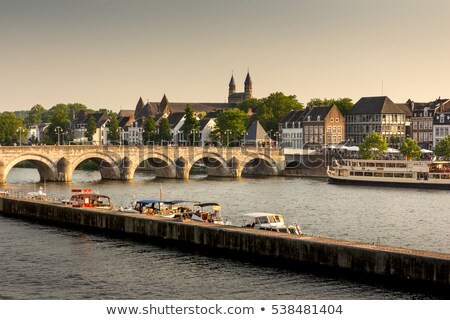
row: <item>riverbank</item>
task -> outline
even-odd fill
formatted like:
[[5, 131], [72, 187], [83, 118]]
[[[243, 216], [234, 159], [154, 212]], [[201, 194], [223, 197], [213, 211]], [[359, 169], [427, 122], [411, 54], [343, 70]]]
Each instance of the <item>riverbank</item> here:
[[93, 228], [109, 232], [156, 239], [220, 251], [233, 252], [293, 265], [317, 267], [323, 267], [340, 273], [349, 273], [403, 281], [419, 287], [424, 285], [448, 289], [450, 285], [450, 254], [405, 249], [309, 236], [299, 237], [230, 226], [219, 226], [185, 221], [179, 222], [167, 219], [136, 214], [94, 210], [83, 210], [62, 205], [0, 196], [0, 213], [10, 216], [56, 223], [60, 224]]

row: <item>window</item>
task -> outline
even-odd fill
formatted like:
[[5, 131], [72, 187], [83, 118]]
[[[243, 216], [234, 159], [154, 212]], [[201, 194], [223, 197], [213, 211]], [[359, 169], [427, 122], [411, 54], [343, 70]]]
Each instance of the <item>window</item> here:
[[336, 118], [335, 121], [337, 124], [339, 122], [339, 118]]
[[320, 115], [318, 116], [317, 117], [317, 121], [320, 121], [321, 119]]
[[331, 126], [327, 126], [327, 131], [330, 135], [332, 131], [332, 127]]
[[413, 129], [416, 130], [417, 128], [417, 121], [414, 120], [413, 123]]
[[332, 118], [331, 117], [330, 122], [334, 122], [334, 118]]
[[342, 127], [340, 126], [338, 126], [338, 134], [342, 134]]

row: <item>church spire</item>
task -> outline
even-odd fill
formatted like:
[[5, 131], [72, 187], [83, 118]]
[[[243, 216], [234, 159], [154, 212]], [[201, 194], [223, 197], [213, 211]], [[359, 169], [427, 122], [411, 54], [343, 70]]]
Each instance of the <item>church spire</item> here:
[[245, 81], [244, 86], [245, 84], [245, 91], [244, 89], [245, 98], [246, 100], [252, 98], [252, 81], [250, 75], [248, 70], [248, 72]]
[[236, 87], [234, 78], [233, 73], [230, 81], [229, 84], [229, 95], [231, 95], [235, 93], [236, 91]]

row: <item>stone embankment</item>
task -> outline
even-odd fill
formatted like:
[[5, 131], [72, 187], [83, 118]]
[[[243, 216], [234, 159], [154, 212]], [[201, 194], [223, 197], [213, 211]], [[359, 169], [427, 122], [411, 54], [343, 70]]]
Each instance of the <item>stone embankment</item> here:
[[287, 263], [292, 267], [324, 267], [332, 270], [367, 276], [376, 276], [392, 280], [396, 279], [419, 286], [429, 284], [446, 290], [450, 288], [450, 254], [398, 248], [352, 242], [312, 236], [298, 236], [286, 234], [280, 234], [233, 226], [222, 226], [186, 221], [181, 222], [170, 219], [139, 214], [74, 208], [61, 204], [52, 204], [42, 201], [21, 199], [8, 196], [0, 196], [0, 214], [67, 225], [87, 227], [112, 232], [173, 242], [185, 245], [199, 246], [205, 248], [260, 258], [273, 262]]

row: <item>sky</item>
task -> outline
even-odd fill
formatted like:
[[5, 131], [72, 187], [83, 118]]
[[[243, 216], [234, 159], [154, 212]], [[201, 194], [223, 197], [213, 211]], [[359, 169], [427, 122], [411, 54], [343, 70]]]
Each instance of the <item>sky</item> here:
[[160, 101], [165, 93], [171, 102], [225, 102], [228, 95], [228, 83], [233, 72], [238, 93], [243, 91], [246, 73], [249, 69], [253, 83], [253, 94], [258, 99], [278, 91], [295, 96], [304, 104], [313, 98], [351, 98], [355, 101], [364, 96], [388, 95], [394, 102], [404, 102], [409, 99], [419, 102], [431, 101], [439, 97], [450, 98], [450, 0], [161, 0], [0, 0], [0, 111], [28, 110], [37, 103], [48, 109], [59, 103], [82, 103], [93, 109], [106, 108], [111, 110], [134, 109], [140, 96], [145, 101]]

